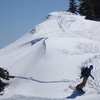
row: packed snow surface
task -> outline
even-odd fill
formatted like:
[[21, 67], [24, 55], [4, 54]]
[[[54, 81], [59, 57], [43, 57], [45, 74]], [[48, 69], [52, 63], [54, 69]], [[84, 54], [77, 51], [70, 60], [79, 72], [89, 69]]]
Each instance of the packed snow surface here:
[[[83, 16], [77, 15], [67, 12], [53, 12], [48, 14], [45, 21], [39, 24], [30, 30], [22, 37], [11, 44], [0, 50], [0, 66], [8, 70], [10, 74], [16, 76], [16, 78], [12, 79], [6, 82], [10, 85], [4, 89], [4, 95], [0, 96], [0, 100], [63, 100], [63, 99], [67, 100], [71, 99], [80, 100], [100, 100], [100, 22], [85, 20]], [[82, 79], [80, 79], [80, 68], [83, 66], [88, 66], [92, 64], [94, 67], [92, 74], [94, 76], [95, 80], [90, 79], [89, 77], [86, 87], [83, 89], [87, 92], [86, 93], [82, 95], [77, 92], [73, 91], [74, 87], [82, 81]]]

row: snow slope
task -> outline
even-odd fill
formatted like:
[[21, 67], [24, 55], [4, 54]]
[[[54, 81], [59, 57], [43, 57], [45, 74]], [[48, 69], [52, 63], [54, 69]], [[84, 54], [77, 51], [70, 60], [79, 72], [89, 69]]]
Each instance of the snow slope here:
[[[0, 50], [0, 66], [4, 68], [9, 70], [10, 74], [16, 76], [16, 78], [9, 81], [7, 82], [10, 84], [5, 90], [5, 94], [2, 96], [0, 96], [1, 100], [49, 100], [54, 100], [54, 99], [58, 100], [67, 99], [65, 100], [71, 99], [80, 100], [100, 100], [100, 23], [98, 22], [93, 21], [85, 20], [83, 16], [76, 15], [68, 12], [62, 12], [58, 11], [60, 12], [53, 12], [48, 14], [45, 21], [39, 24], [32, 29], [28, 32], [22, 37], [6, 47]], [[91, 65], [92, 63], [94, 67], [92, 74], [96, 80], [92, 80], [90, 77], [85, 88], [84, 89], [86, 92], [83, 96], [75, 92], [74, 93], [72, 88], [82, 81], [79, 77], [80, 73], [80, 68], [83, 66], [87, 66]]]

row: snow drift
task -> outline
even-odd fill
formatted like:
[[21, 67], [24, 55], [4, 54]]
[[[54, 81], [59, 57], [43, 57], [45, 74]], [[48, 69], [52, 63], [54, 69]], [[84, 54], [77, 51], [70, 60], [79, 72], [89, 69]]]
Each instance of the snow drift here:
[[[6, 47], [0, 50], [0, 66], [9, 70], [10, 74], [16, 76], [16, 78], [9, 81], [9, 86], [5, 89], [5, 93], [4, 95], [0, 97], [3, 100], [19, 100], [23, 99], [24, 100], [43, 99], [54, 98], [58, 100], [57, 98], [61, 99], [62, 98], [80, 100], [80, 99], [84, 100], [90, 100], [88, 99], [95, 100], [99, 100], [100, 96], [100, 42], [100, 23], [98, 22], [93, 21], [85, 20], [83, 16], [77, 15], [67, 12], [53, 12], [48, 14], [45, 21], [39, 24], [32, 29], [28, 32], [22, 37]], [[72, 87], [74, 87], [81, 81], [79, 78], [80, 73], [80, 69], [82, 66], [86, 66], [93, 64], [94, 68], [92, 73], [95, 78], [94, 82], [90, 77], [87, 84], [85, 88], [86, 94], [80, 96], [77, 94], [73, 92]]]

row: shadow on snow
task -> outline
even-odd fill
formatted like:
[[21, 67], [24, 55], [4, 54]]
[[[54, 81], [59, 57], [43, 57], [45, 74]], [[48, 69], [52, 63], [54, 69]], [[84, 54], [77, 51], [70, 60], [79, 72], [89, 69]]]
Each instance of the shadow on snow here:
[[85, 93], [81, 93], [77, 91], [73, 91], [71, 95], [65, 98], [69, 99], [73, 99], [77, 97], [77, 96], [81, 96]]

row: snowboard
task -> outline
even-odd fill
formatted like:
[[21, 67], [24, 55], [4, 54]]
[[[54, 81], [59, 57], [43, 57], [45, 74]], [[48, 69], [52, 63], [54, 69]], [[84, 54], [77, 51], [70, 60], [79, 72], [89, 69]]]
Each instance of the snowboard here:
[[78, 90], [76, 89], [77, 92], [84, 94], [86, 92], [84, 91]]
[[77, 89], [75, 89], [77, 88], [70, 85], [69, 88], [73, 90], [75, 90], [73, 91], [81, 94], [84, 94], [85, 92], [86, 91], [81, 91]]

